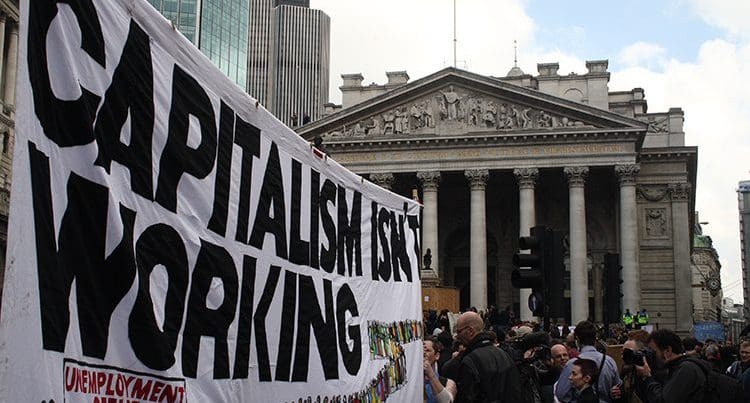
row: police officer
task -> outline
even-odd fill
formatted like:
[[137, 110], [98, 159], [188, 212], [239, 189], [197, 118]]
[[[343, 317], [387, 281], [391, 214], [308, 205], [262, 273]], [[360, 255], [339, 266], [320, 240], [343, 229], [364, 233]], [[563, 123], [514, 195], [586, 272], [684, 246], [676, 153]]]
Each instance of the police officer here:
[[638, 316], [638, 322], [639, 326], [643, 326], [648, 325], [649, 321], [649, 316], [646, 310], [647, 309], [642, 309]]
[[633, 315], [631, 313], [628, 308], [622, 316], [622, 321], [625, 326], [628, 330], [632, 329], [632, 328], [634, 321]]

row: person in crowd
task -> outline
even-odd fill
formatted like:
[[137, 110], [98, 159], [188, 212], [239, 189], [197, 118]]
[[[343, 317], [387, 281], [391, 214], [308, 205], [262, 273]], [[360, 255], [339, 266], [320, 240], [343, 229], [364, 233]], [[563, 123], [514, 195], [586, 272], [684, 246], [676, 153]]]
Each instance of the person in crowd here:
[[686, 355], [699, 358], [701, 357], [701, 350], [702, 346], [700, 347], [698, 346], [699, 342], [696, 338], [691, 336], [686, 336], [682, 340], [683, 347]]
[[[620, 379], [615, 361], [611, 358], [602, 353], [598, 352], [595, 347], [596, 341], [596, 329], [593, 323], [588, 321], [582, 321], [577, 324], [574, 333], [577, 343], [581, 346], [579, 357], [592, 360], [597, 364], [597, 368], [601, 368], [598, 377], [598, 382], [593, 385], [599, 393], [599, 401], [610, 403], [612, 400], [609, 395], [611, 388], [620, 383]], [[555, 394], [558, 400], [563, 403], [571, 402], [575, 401], [574, 391], [569, 380], [573, 362], [572, 358], [566, 365], [561, 374], [557, 385]]]
[[637, 393], [645, 401], [651, 403], [671, 402], [680, 403], [699, 403], [705, 401], [706, 377], [705, 373], [708, 369], [699, 368], [699, 363], [690, 359], [685, 356], [682, 341], [676, 333], [667, 329], [661, 329], [653, 332], [649, 338], [648, 345], [654, 351], [656, 358], [664, 362], [669, 372], [667, 378], [664, 383], [657, 382], [652, 375], [652, 370], [645, 358], [642, 365], [636, 365], [636, 372], [639, 378], [637, 386]]
[[499, 313], [498, 318], [498, 325], [502, 327], [505, 331], [510, 325], [510, 314], [511, 308], [510, 306], [506, 306], [506, 307], [503, 311]]
[[562, 337], [560, 331], [559, 327], [555, 321], [552, 321], [550, 325], [550, 337], [553, 339], [558, 339]]
[[437, 336], [438, 341], [440, 341], [443, 347], [440, 355], [438, 359], [438, 367], [439, 371], [443, 372], [443, 366], [447, 361], [451, 359], [453, 354], [455, 350], [453, 337], [450, 331], [446, 330], [441, 333]]
[[578, 358], [578, 357], [580, 353], [578, 349], [578, 347], [575, 340], [575, 334], [571, 333], [567, 335], [565, 345], [567, 345], [569, 358]]
[[739, 380], [743, 380], [743, 375], [747, 370], [750, 366], [750, 340], [746, 340], [741, 342], [740, 347], [740, 359], [732, 363], [726, 371], [727, 375], [731, 376]]
[[633, 365], [627, 364], [629, 355], [631, 356], [639, 352], [643, 351], [645, 346], [643, 342], [637, 339], [628, 339], [623, 345], [622, 355], [623, 367], [620, 374], [621, 374], [622, 383], [614, 386], [610, 391], [610, 395], [615, 403], [643, 403], [636, 393], [636, 388], [637, 376]]
[[573, 388], [576, 392], [576, 403], [599, 403], [600, 399], [593, 385], [597, 385], [598, 371], [597, 363], [592, 360], [583, 358], [579, 358], [574, 361], [568, 379]]
[[443, 374], [447, 377], [455, 380], [457, 388], [457, 394], [454, 401], [459, 403], [470, 402], [516, 402], [520, 401], [519, 373], [510, 357], [503, 351], [493, 345], [489, 335], [483, 332], [484, 324], [478, 314], [473, 312], [466, 312], [459, 317], [456, 326], [456, 342], [465, 346], [465, 350], [445, 364]]
[[640, 312], [638, 314], [638, 323], [639, 327], [642, 327], [648, 325], [650, 321], [650, 318], [648, 313], [646, 309], [642, 308]]
[[626, 329], [631, 330], [633, 327], [634, 322], [634, 318], [628, 307], [622, 317], [622, 322]]
[[720, 347], [717, 343], [712, 343], [705, 347], [705, 351], [704, 353], [705, 357], [705, 361], [709, 363], [712, 370], [719, 372], [725, 372], [721, 370], [721, 360]]
[[438, 316], [438, 326], [444, 329], [450, 329], [450, 325], [449, 316], [448, 317], [449, 310], [447, 309], [443, 309]]
[[562, 320], [561, 327], [561, 337], [563, 338], [567, 338], [571, 333], [570, 329], [568, 325], [565, 320]]
[[428, 336], [423, 342], [423, 350], [424, 360], [423, 364], [424, 378], [424, 399], [425, 403], [448, 403], [452, 402], [456, 394], [456, 385], [453, 380], [440, 376], [437, 364], [439, 358], [441, 354], [442, 344], [435, 338]]
[[521, 401], [518, 403], [541, 403], [543, 400], [543, 394], [541, 382], [541, 378], [548, 373], [551, 363], [548, 359], [549, 334], [543, 331], [534, 332], [531, 326], [522, 325], [515, 328], [516, 336], [515, 338], [501, 347], [504, 351], [505, 350], [514, 362], [519, 371], [521, 394]]
[[564, 344], [554, 344], [550, 349], [551, 362], [546, 373], [542, 375], [540, 379], [542, 394], [542, 399], [545, 403], [554, 402], [554, 386], [557, 382], [563, 369], [567, 363], [569, 359], [567, 348]]

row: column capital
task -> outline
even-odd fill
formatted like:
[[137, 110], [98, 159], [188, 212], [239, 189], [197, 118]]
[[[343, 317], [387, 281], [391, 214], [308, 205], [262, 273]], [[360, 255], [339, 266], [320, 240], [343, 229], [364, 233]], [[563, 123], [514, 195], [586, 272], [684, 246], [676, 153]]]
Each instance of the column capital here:
[[691, 192], [691, 187], [690, 183], [680, 183], [670, 184], [668, 187], [671, 197], [672, 201], [685, 201], [689, 200]]
[[375, 184], [384, 188], [390, 190], [395, 179], [394, 175], [390, 173], [373, 173], [369, 175], [369, 177], [371, 182], [375, 183]]
[[5, 23], [7, 18], [7, 14], [4, 12], [0, 12], [0, 23]]
[[489, 170], [485, 169], [476, 169], [474, 170], [467, 170], [464, 172], [465, 176], [469, 181], [470, 185], [472, 189], [484, 189], [486, 185], [486, 182], [489, 176]]
[[636, 177], [640, 170], [640, 164], [628, 164], [626, 165], [616, 165], [614, 168], [616, 174], [621, 185], [634, 185]]
[[583, 187], [587, 178], [589, 172], [589, 168], [585, 166], [574, 166], [570, 167], [564, 167], [564, 172], [568, 180], [570, 187]]
[[437, 191], [439, 184], [441, 180], [441, 175], [440, 171], [419, 171], [416, 175], [418, 179], [421, 183], [424, 191], [425, 190]]
[[539, 170], [536, 168], [516, 168], [513, 172], [521, 189], [528, 188], [534, 189], [535, 185], [538, 178]]

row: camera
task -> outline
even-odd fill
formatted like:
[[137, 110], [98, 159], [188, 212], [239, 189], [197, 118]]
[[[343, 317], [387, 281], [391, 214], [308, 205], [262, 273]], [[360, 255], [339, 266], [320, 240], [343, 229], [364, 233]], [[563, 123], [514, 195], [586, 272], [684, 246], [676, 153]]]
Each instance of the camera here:
[[525, 335], [513, 343], [515, 348], [522, 353], [532, 348], [539, 347], [533, 358], [534, 360], [549, 361], [551, 358], [551, 354], [549, 344], [549, 335], [545, 332], [536, 332]]
[[635, 351], [628, 349], [623, 349], [623, 363], [626, 365], [633, 365], [642, 366], [645, 359], [649, 366], [653, 367], [655, 362], [655, 354], [653, 350], [647, 348], [645, 349]]

